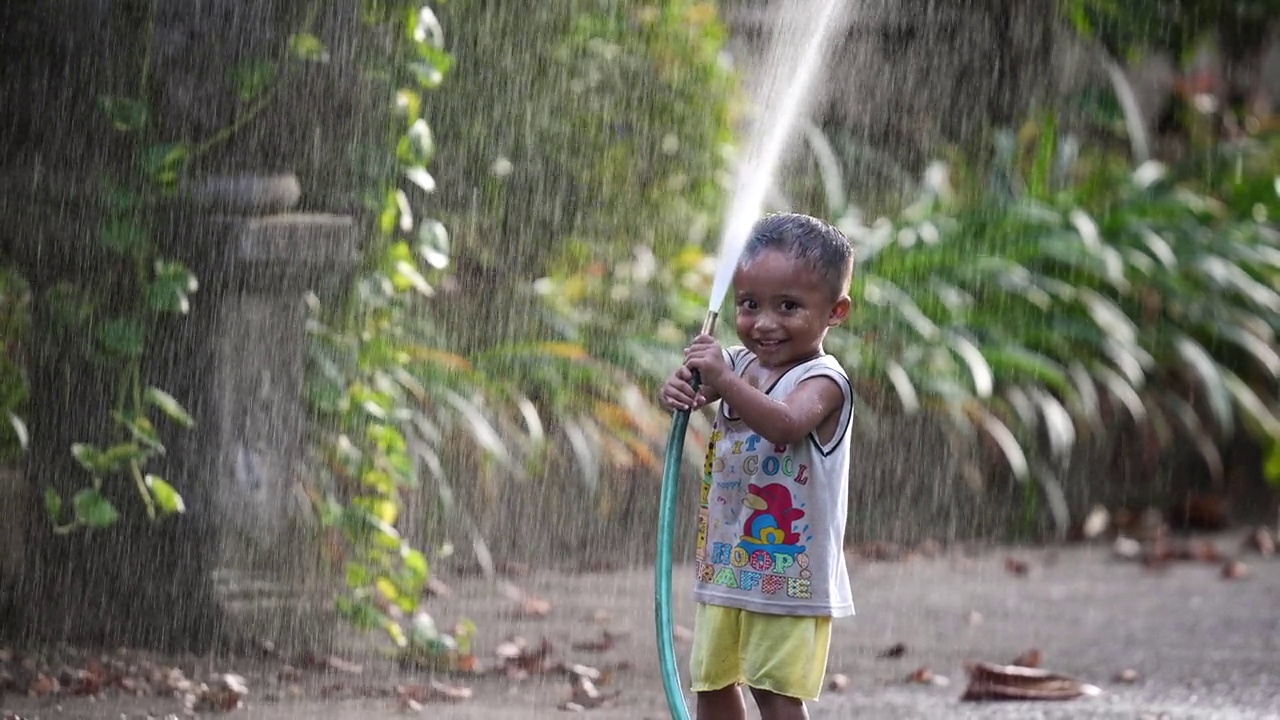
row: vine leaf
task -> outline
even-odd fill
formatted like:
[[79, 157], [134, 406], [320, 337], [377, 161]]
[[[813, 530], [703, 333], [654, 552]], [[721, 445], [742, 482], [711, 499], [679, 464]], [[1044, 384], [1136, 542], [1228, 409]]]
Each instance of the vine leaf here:
[[146, 401], [158, 409], [173, 421], [187, 428], [192, 428], [196, 422], [176, 398], [164, 391], [153, 386], [147, 389], [145, 395]]
[[190, 154], [188, 147], [181, 143], [166, 143], [149, 146], [144, 152], [143, 160], [146, 171], [153, 181], [166, 188], [170, 188], [176, 184], [186, 164]]
[[176, 262], [157, 260], [155, 264], [155, 276], [146, 289], [148, 305], [151, 309], [160, 312], [171, 312], [185, 315], [189, 310], [190, 306], [188, 294], [198, 290], [198, 282], [185, 266]]
[[145, 483], [155, 501], [158, 508], [165, 514], [179, 514], [185, 512], [185, 504], [180, 494], [167, 482], [155, 475], [149, 473], [145, 478]]
[[55, 488], [51, 487], [46, 487], [43, 497], [45, 510], [51, 522], [57, 523], [62, 511], [63, 503], [61, 497]]
[[147, 231], [144, 226], [132, 219], [118, 218], [105, 222], [100, 231], [100, 239], [102, 244], [106, 249], [124, 256], [129, 256], [143, 249], [147, 243]]
[[145, 341], [145, 329], [140, 319], [130, 317], [126, 318], [114, 318], [107, 321], [100, 330], [98, 340], [103, 350], [110, 355], [122, 358], [133, 359], [139, 358], [143, 354]]
[[244, 102], [251, 102], [265, 91], [277, 76], [277, 69], [273, 63], [260, 59], [250, 59], [233, 65], [228, 71], [228, 80], [238, 98]]
[[125, 98], [104, 95], [99, 98], [99, 106], [107, 116], [115, 129], [124, 132], [131, 132], [139, 130], [146, 126], [148, 119], [148, 109], [145, 103], [137, 99]]
[[297, 33], [290, 36], [289, 41], [289, 47], [294, 56], [302, 61], [309, 62], [327, 63], [330, 58], [329, 51], [322, 41], [314, 35], [309, 33]]
[[94, 488], [86, 488], [76, 493], [73, 499], [73, 507], [77, 519], [90, 527], [103, 528], [114, 524], [119, 518], [119, 513], [109, 500]]

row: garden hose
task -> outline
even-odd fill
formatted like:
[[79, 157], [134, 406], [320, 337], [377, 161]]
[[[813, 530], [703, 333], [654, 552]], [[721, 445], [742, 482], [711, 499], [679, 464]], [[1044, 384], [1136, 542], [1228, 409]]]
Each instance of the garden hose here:
[[[655, 572], [655, 616], [659, 665], [669, 711], [673, 720], [689, 720], [690, 716], [684, 698], [674, 647], [673, 625], [671, 609], [671, 584], [675, 506], [686, 432], [690, 416], [690, 410], [680, 410], [673, 413], [673, 422], [666, 449], [659, 504]], [[714, 328], [718, 312], [710, 310], [703, 324], [701, 334], [710, 334]], [[695, 371], [691, 383], [695, 393], [700, 383], [698, 375]]]

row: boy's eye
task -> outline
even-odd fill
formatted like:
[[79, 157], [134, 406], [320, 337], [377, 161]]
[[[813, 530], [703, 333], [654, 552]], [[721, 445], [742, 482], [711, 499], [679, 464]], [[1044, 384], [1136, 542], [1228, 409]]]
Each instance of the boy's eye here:
[[739, 307], [746, 310], [754, 310], [758, 309], [758, 304], [754, 299], [746, 298], [739, 301]]
[[790, 312], [794, 311], [800, 308], [799, 303], [789, 300], [781, 302], [780, 306], [783, 311]]

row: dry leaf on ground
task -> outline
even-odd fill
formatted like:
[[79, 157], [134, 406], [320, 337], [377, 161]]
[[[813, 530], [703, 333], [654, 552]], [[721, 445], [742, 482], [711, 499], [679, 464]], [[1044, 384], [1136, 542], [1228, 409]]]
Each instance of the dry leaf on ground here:
[[1000, 700], [1067, 700], [1085, 696], [1094, 696], [1101, 693], [1101, 689], [1069, 677], [1041, 669], [1016, 666], [1005, 666], [979, 661], [965, 664], [970, 677], [969, 684], [961, 698], [965, 701]]
[[1041, 652], [1035, 648], [1030, 648], [1017, 656], [1009, 664], [1014, 666], [1018, 666], [1028, 668], [1039, 668], [1041, 661]]
[[607, 652], [615, 648], [619, 639], [626, 637], [628, 633], [615, 633], [605, 629], [600, 632], [598, 639], [577, 642], [572, 645], [573, 649], [579, 651], [597, 653]]
[[876, 657], [879, 659], [897, 659], [906, 655], [908, 649], [905, 643], [899, 642], [878, 653]]

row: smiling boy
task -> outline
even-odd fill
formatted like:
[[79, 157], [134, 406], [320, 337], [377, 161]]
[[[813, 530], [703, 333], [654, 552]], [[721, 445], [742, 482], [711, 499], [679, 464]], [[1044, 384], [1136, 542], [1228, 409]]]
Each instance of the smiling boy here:
[[[827, 331], [845, 320], [850, 307], [848, 288], [854, 260], [852, 247], [842, 233], [822, 220], [784, 212], [765, 217], [756, 224], [734, 274], [735, 326], [741, 345], [723, 349], [710, 335], [699, 335], [685, 351], [685, 363], [666, 381], [660, 402], [669, 410], [692, 410], [720, 400], [705, 465], [699, 519], [695, 633], [690, 666], [699, 720], [746, 720], [741, 684], [748, 686], [764, 720], [808, 718], [805, 700], [817, 700], [825, 674], [832, 620], [855, 612], [842, 547], [847, 514], [852, 393], [846, 373], [822, 348]], [[702, 385], [696, 393], [691, 386], [692, 372], [698, 371]]]

